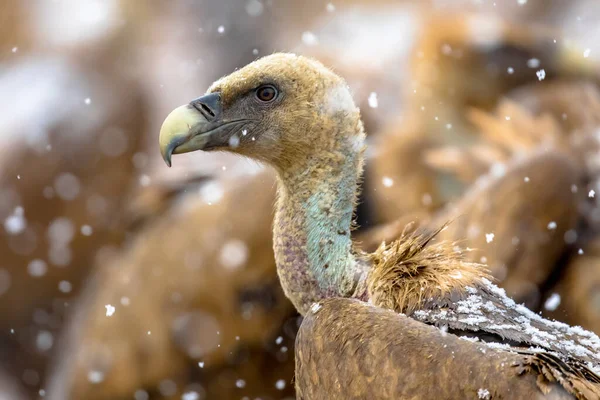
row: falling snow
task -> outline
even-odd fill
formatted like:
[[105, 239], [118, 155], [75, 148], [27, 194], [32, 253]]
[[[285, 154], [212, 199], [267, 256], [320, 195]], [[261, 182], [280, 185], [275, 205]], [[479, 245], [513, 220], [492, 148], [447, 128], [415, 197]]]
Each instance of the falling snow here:
[[106, 316], [108, 317], [112, 317], [110, 316], [114, 315], [116, 309], [115, 308], [115, 307], [109, 304], [107, 304], [106, 306], [105, 304], [106, 312]]
[[60, 280], [58, 287], [60, 292], [64, 293], [66, 294], [71, 292], [72, 290], [72, 285], [69, 281], [63, 280], [61, 282]]
[[47, 265], [44, 261], [39, 259], [35, 259], [30, 262], [27, 267], [28, 273], [33, 277], [41, 277], [45, 275], [47, 270]]
[[100, 371], [92, 370], [93, 371], [89, 371], [87, 376], [89, 382], [94, 384], [98, 384], [104, 381], [104, 373]]
[[[173, 15], [159, 15], [156, 34], [142, 39], [122, 37], [136, 18], [122, 12], [119, 0], [85, 0], [77, 2], [35, 2], [22, 16], [28, 20], [25, 38], [17, 29], [4, 49], [6, 63], [0, 83], [4, 95], [2, 124], [5, 177], [0, 197], [5, 250], [0, 266], [0, 299], [10, 304], [5, 321], [4, 333], [21, 348], [52, 357], [82, 377], [78, 385], [112, 385], [119, 356], [139, 347], [147, 350], [165, 344], [203, 370], [206, 359], [232, 359], [249, 344], [248, 333], [269, 324], [272, 301], [255, 271], [271, 252], [270, 242], [246, 223], [268, 228], [272, 215], [255, 222], [262, 197], [252, 195], [250, 182], [229, 180], [254, 162], [226, 157], [218, 152], [178, 155], [173, 170], [163, 167], [157, 148], [157, 124], [168, 108], [201, 95], [206, 88], [207, 77], [228, 72], [214, 67], [301, 45], [299, 52], [320, 59], [349, 82], [330, 89], [323, 109], [328, 117], [356, 111], [356, 99], [361, 105], [369, 143], [368, 157], [377, 157], [379, 128], [392, 125], [398, 138], [415, 127], [443, 135], [439, 143], [469, 147], [463, 139], [475, 127], [485, 129], [485, 124], [471, 124], [467, 103], [479, 107], [478, 94], [468, 103], [471, 73], [475, 89], [482, 75], [491, 89], [485, 103], [501, 105], [503, 94], [511, 98], [511, 107], [496, 115], [499, 130], [533, 126], [522, 120], [545, 115], [526, 105], [529, 91], [547, 88], [548, 105], [552, 107], [552, 88], [547, 80], [564, 78], [564, 72], [552, 67], [564, 52], [575, 58], [569, 74], [587, 73], [597, 59], [593, 32], [597, 22], [576, 7], [558, 15], [579, 48], [554, 40], [553, 53], [533, 48], [523, 54], [545, 55], [542, 59], [511, 57], [502, 50], [508, 37], [503, 23], [483, 16], [463, 18], [467, 34], [454, 41], [436, 25], [432, 53], [422, 13], [400, 5], [353, 5], [324, 1], [295, 15], [286, 23], [278, 1], [254, 0], [173, 8]], [[544, 318], [509, 299], [503, 290], [485, 280], [443, 309], [417, 310], [414, 317], [439, 328], [443, 337], [453, 329], [486, 330], [497, 335], [517, 333], [524, 349], [597, 359], [600, 342], [592, 333]], [[543, 140], [548, 129], [534, 130], [541, 140], [529, 149], [530, 132], [516, 132], [526, 145], [505, 146], [488, 135], [480, 135], [481, 143], [503, 148], [455, 159], [456, 191], [443, 181], [447, 172], [436, 174], [435, 191], [407, 190], [408, 200], [426, 207], [432, 214], [445, 205], [461, 204], [459, 189], [471, 193], [459, 173], [481, 172], [503, 182], [515, 179], [508, 208], [525, 195], [552, 183], [534, 170], [515, 170], [513, 161], [528, 160], [537, 150], [555, 151], [558, 144]], [[593, 261], [594, 249], [590, 244], [586, 259], [582, 248], [591, 234], [586, 223], [573, 228], [552, 212], [541, 219], [541, 236], [527, 234], [528, 214], [516, 222], [522, 229], [488, 223], [511, 213], [494, 213], [487, 203], [473, 213], [491, 219], [470, 222], [463, 239], [480, 252], [483, 235], [492, 249], [520, 254], [551, 243], [565, 247], [563, 259], [579, 263]], [[223, 367], [211, 361], [192, 383], [167, 375], [136, 386], [124, 381], [129, 399], [149, 400], [151, 396], [197, 400], [207, 398], [202, 379]], [[231, 130], [228, 145], [242, 152], [262, 147], [280, 150], [267, 139], [278, 137], [277, 123], [265, 127], [255, 121]], [[582, 101], [580, 109], [559, 110], [550, 128], [597, 131], [600, 125]], [[389, 195], [421, 173], [416, 169], [409, 175], [390, 169], [366, 182], [365, 205], [372, 193]], [[32, 367], [7, 373], [41, 397], [57, 398], [42, 372]], [[253, 337], [281, 360], [292, 359], [294, 336], [287, 330], [280, 336]], [[230, 364], [224, 382], [239, 398], [250, 399], [257, 382]], [[294, 383], [284, 370], [261, 382], [267, 390], [292, 391]], [[478, 337], [460, 337], [483, 352], [510, 351], [510, 345], [484, 342]], [[545, 311], [555, 311], [561, 306], [561, 293], [537, 292]], [[526, 0], [514, 0], [506, 11], [535, 16], [539, 8]], [[219, 298], [210, 308], [202, 301], [227, 290], [210, 290], [231, 283], [238, 285], [231, 300]], [[505, 277], [514, 265], [489, 253], [491, 267]], [[600, 219], [593, 200], [577, 209], [590, 224]], [[94, 332], [57, 349], [61, 332]], [[491, 399], [495, 394], [482, 380], [469, 390], [480, 399]], [[96, 273], [103, 270], [100, 291], [85, 292]], [[218, 310], [227, 311], [240, 325], [233, 327], [219, 319]], [[597, 161], [582, 160], [586, 176], [598, 171]], [[416, 167], [429, 149], [414, 149], [415, 162]], [[93, 64], [103, 53], [119, 61]], [[80, 310], [84, 317], [72, 323], [65, 316]], [[283, 86], [286, 102], [298, 94]], [[362, 149], [365, 142], [352, 138], [351, 148]], [[465, 278], [464, 272], [454, 271], [448, 275], [457, 280]], [[105, 337], [109, 332], [117, 342], [89, 340]], [[487, 257], [475, 252], [472, 258], [487, 264]], [[5, 391], [3, 374], [0, 397], [13, 398]], [[309, 312], [318, 313], [322, 304], [313, 303]], [[578, 120], [593, 121], [583, 129], [577, 126]], [[597, 176], [582, 191], [597, 187]], [[237, 233], [236, 229], [250, 229], [251, 236]], [[494, 91], [510, 87], [516, 90], [501, 94]], [[223, 277], [216, 286], [210, 273]], [[238, 183], [249, 189], [240, 197]], [[200, 44], [197, 51], [190, 51], [190, 43]], [[26, 321], [13, 329], [14, 319]], [[534, 199], [527, 209], [538, 210]], [[506, 7], [492, 0], [489, 6]], [[250, 219], [238, 222], [239, 214]]]
[[191, 391], [187, 392], [186, 392], [182, 395], [181, 400], [198, 400], [200, 399], [200, 395], [197, 392]]
[[[480, 388], [477, 393], [479, 399], [490, 399], [490, 393], [488, 389]], [[518, 0], [521, 1], [523, 0]]]
[[258, 0], [248, 0], [245, 7], [246, 11], [249, 15], [254, 17], [259, 16], [263, 13], [264, 9], [264, 6], [262, 2]]
[[313, 33], [309, 31], [306, 31], [302, 33], [301, 39], [304, 44], [308, 46], [316, 46], [319, 42], [317, 36]]
[[536, 73], [537, 76], [539, 81], [541, 81], [545, 79], [546, 75], [546, 73], [544, 69], [540, 69], [542, 70], [538, 70]]
[[242, 240], [233, 239], [226, 242], [221, 249], [219, 260], [221, 264], [228, 269], [235, 270], [241, 267], [245, 264], [247, 260], [249, 255], [249, 251], [247, 246]]
[[540, 66], [540, 62], [539, 59], [535, 58], [534, 58], [527, 60], [527, 66], [530, 68], [536, 68]]
[[6, 218], [4, 222], [4, 228], [8, 234], [15, 235], [19, 234], [25, 230], [26, 226], [26, 221], [24, 215], [24, 211], [22, 207], [16, 207], [11, 215]]
[[228, 143], [231, 148], [235, 148], [239, 147], [240, 142], [240, 138], [236, 135], [234, 133], [229, 139]]
[[371, 92], [368, 98], [368, 103], [369, 107], [373, 108], [377, 108], [378, 106], [378, 100], [377, 93], [373, 92]]
[[392, 179], [388, 177], [383, 177], [382, 182], [385, 187], [392, 187], [394, 183], [393, 179]]
[[281, 379], [280, 379], [276, 381], [275, 386], [278, 390], [282, 390], [284, 389], [286, 385], [285, 380]]
[[559, 294], [558, 293], [554, 293], [545, 301], [544, 306], [544, 308], [549, 311], [555, 311], [560, 304], [561, 302], [561, 298]]
[[86, 236], [90, 236], [93, 232], [93, 230], [91, 226], [87, 225], [83, 225], [80, 230], [82, 235]]

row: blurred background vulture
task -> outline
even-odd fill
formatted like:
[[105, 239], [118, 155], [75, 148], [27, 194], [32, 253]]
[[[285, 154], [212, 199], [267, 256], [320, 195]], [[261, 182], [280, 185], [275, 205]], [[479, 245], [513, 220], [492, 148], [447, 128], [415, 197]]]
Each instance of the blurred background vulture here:
[[[166, 1], [110, 0], [6, 0], [0, 6], [0, 121], [2, 158], [0, 208], [2, 262], [0, 268], [0, 399], [294, 399], [295, 338], [303, 321], [282, 293], [275, 270], [270, 232], [275, 190], [273, 175], [255, 163], [225, 154], [192, 154], [180, 156], [172, 169], [165, 169], [155, 144], [161, 122], [171, 109], [195, 97], [220, 76], [272, 52], [283, 50], [316, 57], [346, 78], [362, 111], [369, 147], [354, 239], [366, 252], [399, 236], [410, 222], [412, 229], [453, 221], [439, 236], [473, 249], [465, 255], [471, 261], [485, 263], [506, 293], [542, 315], [600, 333], [600, 269], [598, 265], [598, 167], [595, 138], [600, 122], [597, 68], [600, 11], [593, 1], [438, 1], [284, 0]], [[437, 350], [453, 346], [477, 366], [477, 344], [426, 331]], [[334, 303], [331, 310], [350, 309], [361, 319], [363, 305]], [[313, 322], [317, 312], [299, 332], [303, 339], [307, 329], [323, 329]], [[379, 310], [390, 320], [390, 330], [402, 317]], [[533, 385], [514, 389], [527, 394]], [[540, 153], [556, 155], [540, 161]], [[560, 163], [569, 158], [568, 170]]]

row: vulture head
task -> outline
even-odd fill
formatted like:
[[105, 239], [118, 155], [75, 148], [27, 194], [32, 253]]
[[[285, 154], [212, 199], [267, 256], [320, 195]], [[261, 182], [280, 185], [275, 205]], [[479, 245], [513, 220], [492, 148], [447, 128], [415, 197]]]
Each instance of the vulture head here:
[[284, 171], [300, 159], [305, 160], [320, 151], [337, 148], [346, 143], [350, 146], [362, 146], [363, 133], [359, 110], [354, 103], [349, 89], [344, 80], [316, 60], [291, 54], [274, 54], [262, 58], [216, 81], [203, 96], [175, 109], [165, 120], [160, 131], [160, 149], [165, 162], [171, 166], [171, 155], [199, 150], [210, 151], [229, 151], [267, 163], [280, 171]]

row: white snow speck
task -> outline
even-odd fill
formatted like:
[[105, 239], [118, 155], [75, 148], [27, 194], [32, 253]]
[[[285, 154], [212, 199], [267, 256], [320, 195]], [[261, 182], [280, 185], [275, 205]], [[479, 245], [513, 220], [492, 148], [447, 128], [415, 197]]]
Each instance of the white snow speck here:
[[524, 182], [530, 182], [530, 178], [528, 177], [524, 177]]
[[[479, 399], [490, 399], [490, 393], [488, 389], [480, 388], [477, 393]], [[520, 3], [523, 0], [519, 0]]]
[[52, 347], [54, 342], [54, 338], [52, 333], [48, 331], [44, 330], [43, 330], [38, 333], [38, 334], [36, 338], [36, 346], [40, 351], [44, 352], [50, 350]]
[[281, 390], [283, 390], [285, 388], [286, 384], [284, 380], [282, 379], [278, 379], [275, 385], [276, 389]]
[[586, 58], [588, 58], [590, 56], [591, 50], [590, 48], [586, 48], [583, 53], [583, 57]]
[[220, 25], [217, 30], [219, 32], [217, 33], [223, 34], [225, 31], [225, 27], [222, 25]]
[[81, 189], [81, 185], [79, 179], [74, 175], [70, 173], [61, 173], [54, 181], [54, 187], [56, 192], [61, 199], [67, 201], [74, 200], [79, 194]]
[[12, 214], [5, 219], [4, 223], [4, 227], [7, 233], [12, 235], [16, 235], [24, 231], [26, 227], [26, 221], [24, 217], [24, 212], [23, 208], [19, 206], [15, 208]]
[[502, 163], [495, 162], [491, 167], [490, 170], [491, 175], [495, 177], [499, 178], [504, 176], [506, 172], [506, 166]]
[[537, 75], [539, 81], [541, 81], [545, 79], [546, 75], [546, 73], [544, 69], [541, 69], [536, 72], [536, 76]]
[[555, 230], [557, 227], [557, 225], [555, 221], [552, 221], [548, 223], [547, 228], [550, 230]]
[[512, 67], [508, 67], [507, 70], [508, 74], [513, 74], [514, 72], [514, 68]]
[[244, 388], [246, 386], [246, 382], [242, 379], [238, 379], [236, 382], [236, 387], [239, 388]]
[[217, 181], [211, 181], [202, 186], [199, 191], [201, 197], [206, 203], [211, 204], [215, 203], [221, 200], [224, 194], [223, 186]]
[[65, 217], [58, 217], [51, 222], [47, 230], [47, 236], [50, 242], [51, 247], [58, 248], [63, 248], [67, 246], [72, 240], [74, 236], [75, 232], [75, 228], [71, 220]]
[[255, 0], [249, 0], [246, 4], [246, 12], [251, 16], [259, 16], [263, 13], [264, 9], [264, 6], [261, 1]]
[[544, 306], [544, 308], [549, 311], [554, 311], [559, 306], [561, 302], [561, 298], [559, 294], [558, 293], [554, 293], [545, 301]]
[[589, 191], [588, 196], [590, 198], [594, 198], [595, 196], [595, 192], [593, 189]]
[[107, 304], [106, 306], [105, 304], [106, 311], [106, 315], [107, 317], [111, 317], [115, 312], [115, 307], [109, 304]]
[[583, 249], [580, 248], [578, 251], [579, 256], [580, 255], [583, 255], [584, 253]]
[[86, 98], [85, 97], [84, 102], [86, 105], [90, 105], [92, 101], [91, 102], [91, 98]]
[[368, 103], [371, 108], [377, 108], [378, 106], [378, 102], [377, 93], [373, 92], [371, 92], [368, 98]]
[[308, 46], [313, 46], [317, 45], [319, 41], [318, 40], [317, 36], [313, 33], [309, 31], [305, 31], [304, 33], [303, 31], [301, 38], [303, 43]]
[[93, 232], [93, 230], [91, 226], [87, 225], [83, 225], [80, 230], [82, 235], [86, 236], [90, 236]]
[[493, 240], [495, 235], [493, 234], [495, 233], [487, 233], [485, 234], [486, 240], [487, 243], [491, 243]]
[[203, 368], [205, 363], [203, 362], [205, 361], [200, 361], [199, 363], [198, 361], [198, 366], [201, 368]]
[[30, 262], [27, 267], [28, 273], [33, 277], [41, 277], [45, 275], [47, 271], [47, 263], [40, 259], [35, 259]]
[[482, 15], [478, 15], [474, 14], [467, 19], [467, 29], [471, 40], [473, 40], [475, 45], [483, 47], [490, 48], [497, 46], [502, 39], [504, 34], [502, 25], [497, 21], [486, 18]]
[[330, 3], [329, 2], [326, 6], [326, 10], [329, 12], [334, 12], [335, 10], [336, 9], [334, 4]]
[[461, 272], [460, 271], [456, 271], [456, 272], [450, 275], [450, 277], [454, 278], [455, 279], [461, 279], [463, 276]]
[[60, 292], [65, 293], [70, 293], [72, 290], [72, 285], [69, 281], [63, 280], [61, 282], [60, 280], [58, 287]]
[[527, 60], [527, 66], [530, 68], [535, 68], [539, 67], [540, 63], [539, 59], [535, 58], [534, 58]]
[[382, 182], [385, 187], [389, 187], [393, 186], [394, 182], [393, 179], [390, 178], [386, 176], [387, 177], [383, 177]]
[[100, 371], [99, 371], [91, 370], [93, 371], [89, 371], [87, 377], [89, 382], [95, 384], [101, 383], [104, 379], [104, 373]]
[[221, 249], [219, 260], [222, 265], [227, 268], [233, 270], [237, 269], [243, 266], [246, 262], [248, 258], [249, 252], [247, 245], [242, 241], [238, 239], [233, 239], [226, 242]]
[[443, 337], [446, 337], [448, 330], [448, 325], [443, 325], [439, 327], [440, 332]]
[[239, 146], [240, 140], [238, 136], [234, 134], [229, 139], [228, 143], [231, 148], [236, 148]]
[[282, 336], [278, 336], [275, 341], [276, 344], [279, 345], [283, 342], [283, 338]]
[[200, 397], [198, 393], [194, 391], [191, 391], [184, 393], [181, 398], [181, 400], [199, 400]]
[[12, 53], [16, 53], [18, 51], [18, 47], [13, 47], [12, 49]]
[[320, 309], [322, 307], [320, 303], [313, 303], [311, 307], [311, 312], [313, 313], [317, 313]]

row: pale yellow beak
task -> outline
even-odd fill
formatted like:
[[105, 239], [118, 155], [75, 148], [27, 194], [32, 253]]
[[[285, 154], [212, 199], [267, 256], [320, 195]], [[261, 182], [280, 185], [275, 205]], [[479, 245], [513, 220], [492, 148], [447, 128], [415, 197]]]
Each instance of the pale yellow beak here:
[[167, 116], [160, 129], [159, 142], [161, 154], [166, 163], [170, 168], [172, 154], [178, 154], [202, 149], [207, 140], [206, 136], [200, 134], [208, 131], [213, 127], [199, 111], [189, 104], [178, 107]]

